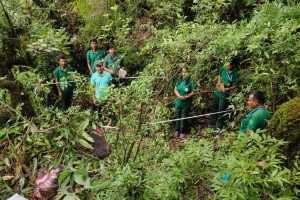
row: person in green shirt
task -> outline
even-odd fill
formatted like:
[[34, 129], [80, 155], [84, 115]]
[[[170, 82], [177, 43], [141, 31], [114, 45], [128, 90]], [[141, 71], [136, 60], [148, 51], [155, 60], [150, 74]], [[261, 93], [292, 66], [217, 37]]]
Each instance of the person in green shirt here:
[[[189, 116], [190, 109], [192, 105], [193, 96], [195, 95], [195, 88], [193, 80], [189, 77], [187, 73], [187, 70], [184, 66], [181, 70], [181, 74], [180, 78], [176, 81], [176, 86], [175, 84], [174, 92], [176, 96], [175, 106], [176, 110], [176, 118], [178, 119], [180, 118], [184, 118]], [[180, 120], [176, 121], [175, 127], [176, 131], [176, 137], [183, 138], [185, 137], [187, 129], [187, 121], [186, 119], [184, 120]]]
[[104, 63], [105, 65], [104, 70], [110, 73], [113, 78], [113, 83], [117, 88], [119, 84], [119, 82], [117, 78], [119, 77], [119, 71], [121, 68], [124, 69], [124, 65], [122, 56], [119, 54], [117, 52], [115, 48], [116, 47], [111, 46], [109, 49], [109, 53], [104, 59]]
[[248, 138], [250, 135], [250, 131], [254, 132], [258, 129], [265, 129], [269, 119], [270, 121], [270, 112], [266, 109], [264, 105], [265, 101], [265, 96], [263, 92], [259, 91], [253, 91], [249, 96], [248, 100], [248, 104], [251, 110], [245, 117], [246, 118], [242, 119], [241, 126], [239, 132], [245, 134]]
[[[214, 89], [213, 106], [213, 112], [218, 112], [225, 111], [228, 107], [229, 103], [228, 99], [230, 95], [230, 91], [231, 92], [237, 87], [238, 81], [238, 71], [234, 68], [232, 64], [228, 62], [220, 69], [217, 80], [216, 88]], [[216, 114], [211, 116], [210, 120], [210, 124], [216, 127], [217, 128], [223, 128], [225, 121], [224, 113], [219, 113], [221, 114]]]
[[90, 42], [90, 44], [91, 50], [88, 51], [86, 55], [88, 69], [90, 74], [91, 75], [96, 72], [95, 63], [95, 62], [99, 60], [104, 59], [105, 55], [104, 51], [98, 49], [98, 43], [96, 39], [92, 39]]
[[[67, 61], [65, 56], [63, 54], [59, 59], [59, 66], [55, 69], [54, 74], [55, 81], [56, 87], [58, 91], [59, 96], [62, 98], [62, 107], [65, 112], [71, 105], [72, 98], [73, 94], [74, 87], [74, 83], [68, 81], [68, 76], [69, 78], [70, 73], [74, 71], [73, 68], [67, 65]], [[63, 82], [67, 81], [66, 82], [66, 83]]]

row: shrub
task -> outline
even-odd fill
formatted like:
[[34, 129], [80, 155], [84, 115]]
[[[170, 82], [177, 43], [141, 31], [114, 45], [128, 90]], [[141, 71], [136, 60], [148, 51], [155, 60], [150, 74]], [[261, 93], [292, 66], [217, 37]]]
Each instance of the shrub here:
[[300, 118], [300, 99], [299, 97], [291, 100], [281, 105], [274, 115], [270, 121], [269, 126], [272, 133], [275, 137], [286, 140], [286, 141], [291, 142], [290, 143], [286, 145], [285, 149], [287, 154], [290, 158], [294, 157], [298, 150], [299, 150], [300, 134], [299, 130]]

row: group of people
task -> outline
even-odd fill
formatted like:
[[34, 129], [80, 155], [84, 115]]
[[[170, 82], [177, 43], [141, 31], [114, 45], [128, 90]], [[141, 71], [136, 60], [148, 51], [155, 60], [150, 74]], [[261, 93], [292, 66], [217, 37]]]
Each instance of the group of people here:
[[[230, 94], [238, 85], [238, 71], [234, 68], [232, 64], [228, 62], [220, 69], [217, 77], [217, 81], [216, 86], [213, 92], [214, 95], [213, 100], [213, 112], [209, 120], [211, 125], [218, 129], [222, 129], [225, 124], [227, 115], [225, 113], [228, 107], [229, 103], [229, 98]], [[176, 118], [181, 120], [177, 120], [175, 126], [176, 131], [174, 136], [180, 138], [185, 138], [188, 130], [187, 120], [186, 119], [189, 115], [190, 110], [192, 105], [192, 99], [195, 94], [195, 84], [189, 75], [188, 76], [187, 68], [183, 67], [181, 70], [181, 75], [177, 81], [174, 89], [174, 93], [176, 96], [175, 109], [176, 107]], [[240, 126], [239, 132], [245, 134], [249, 137], [252, 130], [254, 132], [258, 129], [265, 129], [267, 125], [267, 122], [270, 118], [270, 112], [264, 107], [265, 101], [265, 96], [263, 92], [259, 91], [253, 91], [248, 98], [248, 104], [251, 110], [242, 121]]]
[[[98, 43], [96, 39], [92, 39], [90, 42], [90, 50], [86, 53], [86, 57], [88, 69], [91, 76], [90, 80], [91, 84], [94, 88], [92, 93], [93, 101], [98, 112], [99, 119], [103, 118], [102, 117], [101, 110], [106, 103], [110, 96], [109, 88], [113, 83], [116, 88], [119, 84], [118, 78], [120, 75], [120, 70], [124, 70], [124, 66], [122, 56], [118, 54], [114, 46], [110, 46], [108, 52], [109, 52], [106, 56], [104, 51], [98, 48]], [[58, 93], [61, 98], [62, 108], [65, 112], [71, 105], [72, 97], [75, 84], [70, 81], [66, 82], [69, 84], [64, 83], [64, 79], [67, 79], [74, 70], [67, 63], [66, 56], [59, 56], [59, 66], [54, 70], [54, 75], [56, 86]], [[114, 114], [111, 114], [111, 119], [115, 120]]]
[[[97, 40], [93, 38], [90, 42], [91, 51], [90, 49], [86, 55], [88, 69], [91, 76], [90, 82], [95, 87], [92, 93], [93, 101], [98, 112], [98, 118], [102, 119], [102, 108], [110, 97], [109, 88], [112, 84], [118, 87], [119, 83], [120, 72], [124, 69], [123, 59], [116, 51], [115, 47], [111, 46], [106, 56], [104, 51], [99, 49]], [[220, 130], [225, 124], [227, 119], [225, 113], [229, 104], [229, 98], [230, 94], [238, 85], [239, 78], [238, 76], [238, 72], [231, 63], [226, 63], [219, 71], [216, 86], [213, 92], [213, 113], [209, 120], [211, 125]], [[188, 74], [187, 68], [183, 67], [180, 72], [180, 76], [176, 82], [174, 90], [176, 97], [175, 105], [176, 111], [176, 118], [181, 120], [177, 120], [175, 126], [176, 131], [175, 135], [179, 138], [184, 138], [188, 130], [187, 120], [185, 118], [189, 116], [190, 111], [192, 104], [193, 98], [196, 94], [195, 89], [195, 83]], [[270, 112], [264, 107], [265, 97], [262, 91], [254, 91], [249, 95], [248, 104], [252, 110], [242, 121], [239, 132], [249, 136], [250, 132], [265, 128], [270, 117]], [[54, 72], [55, 81], [58, 93], [61, 98], [63, 110], [67, 110], [70, 107], [72, 99], [74, 87], [75, 83], [70, 83], [64, 86], [63, 85], [62, 80], [70, 75], [73, 70], [73, 68], [67, 65], [67, 61], [64, 55], [59, 58], [59, 65]], [[115, 116], [110, 109], [111, 114], [110, 115], [111, 120], [115, 120]]]

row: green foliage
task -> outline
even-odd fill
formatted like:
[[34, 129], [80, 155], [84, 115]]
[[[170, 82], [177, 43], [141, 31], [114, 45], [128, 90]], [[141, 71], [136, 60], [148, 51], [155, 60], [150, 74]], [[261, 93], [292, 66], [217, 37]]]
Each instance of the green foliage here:
[[[291, 171], [280, 165], [284, 162], [284, 157], [283, 157], [280, 149], [286, 143], [265, 135], [259, 136], [257, 133], [256, 135], [252, 135], [250, 140], [242, 135], [239, 136], [238, 140], [232, 141], [236, 138], [227, 138], [220, 146], [219, 152], [215, 159], [214, 165], [219, 169], [214, 176], [212, 186], [219, 196], [225, 199], [276, 199], [282, 197], [294, 199], [297, 197], [293, 193], [292, 188], [288, 189], [292, 185], [291, 178]], [[224, 173], [229, 174], [229, 181], [223, 180], [221, 178]], [[259, 165], [259, 161], [264, 164]], [[223, 152], [228, 152], [224, 154]]]
[[[173, 92], [175, 80], [181, 67], [186, 66], [198, 86], [198, 90], [212, 90], [216, 82], [216, 72], [227, 61], [232, 60], [240, 75], [239, 89], [231, 96], [231, 108], [245, 110], [245, 98], [252, 89], [257, 88], [265, 91], [270, 105], [275, 110], [278, 104], [299, 95], [299, 9], [299, 5], [280, 0], [269, 3], [265, 1], [193, 1], [194, 20], [187, 21], [183, 11], [186, 1], [180, 0], [169, 2], [153, 0], [115, 1], [76, 0], [68, 4], [60, 2], [44, 2], [48, 8], [42, 8], [36, 5], [19, 1], [3, 1], [16, 29], [25, 34], [17, 34], [20, 44], [17, 55], [23, 58], [28, 56], [34, 58], [33, 67], [18, 66], [12, 70], [15, 79], [21, 83], [29, 95], [37, 115], [29, 120], [21, 115], [21, 104], [17, 107], [11, 104], [12, 97], [7, 90], [0, 90], [0, 106], [13, 113], [15, 118], [2, 126], [0, 132], [0, 141], [3, 147], [0, 151], [0, 187], [1, 199], [13, 193], [14, 186], [20, 187], [20, 193], [28, 197], [33, 187], [33, 180], [39, 165], [50, 169], [63, 162], [66, 166], [59, 178], [59, 189], [57, 198], [74, 199], [191, 199], [200, 198], [196, 191], [196, 187], [203, 187], [204, 193], [203, 198], [218, 199], [295, 199], [299, 193], [299, 163], [296, 159], [287, 169], [284, 165], [285, 159], [281, 150], [286, 143], [263, 134], [245, 138], [227, 133], [217, 136], [205, 135], [209, 138], [193, 138], [183, 141], [169, 141], [172, 130], [172, 123], [155, 124], [155, 122], [172, 118], [174, 112], [172, 108], [175, 98]], [[95, 37], [101, 41], [101, 48], [106, 48], [109, 43], [114, 43], [119, 51], [125, 55], [126, 66], [131, 73], [136, 73], [138, 78], [127, 82], [120, 88], [110, 88], [111, 99], [105, 107], [113, 109], [118, 119], [115, 129], [105, 129], [107, 140], [111, 145], [112, 154], [103, 161], [99, 161], [90, 151], [93, 140], [88, 134], [89, 129], [94, 129], [97, 124], [105, 125], [105, 121], [99, 122], [94, 111], [73, 106], [66, 114], [48, 105], [48, 99], [52, 97], [49, 79], [53, 79], [51, 67], [58, 63], [51, 59], [59, 53], [69, 54], [71, 44], [86, 42]], [[88, 78], [74, 72], [70, 77], [76, 84], [75, 96], [79, 99], [79, 104], [90, 99], [91, 89], [88, 85]], [[65, 16], [71, 17], [73, 11], [81, 17], [80, 26], [73, 29], [72, 35], [68, 35], [69, 27], [64, 28], [57, 26], [65, 23], [53, 19], [53, 14], [57, 8], [64, 9], [61, 19]], [[194, 105], [195, 110], [210, 110], [210, 94], [198, 93]], [[2, 43], [9, 35], [9, 23], [0, 18], [0, 36]], [[237, 129], [239, 120], [245, 113], [236, 112], [231, 117], [230, 128]], [[282, 129], [273, 129], [275, 134], [289, 135], [293, 131]], [[148, 18], [151, 23], [135, 23], [136, 16]], [[290, 119], [282, 113], [277, 119]], [[229, 180], [222, 180], [223, 174], [229, 174]], [[275, 121], [272, 127], [276, 126], [282, 122]], [[33, 94], [35, 84], [40, 84]], [[296, 120], [288, 129], [298, 124]], [[195, 128], [192, 135], [199, 135]], [[24, 165], [29, 167], [30, 174]], [[213, 133], [212, 129], [206, 131]]]
[[41, 24], [40, 21], [34, 21], [36, 22], [32, 22], [31, 31], [30, 29], [31, 40], [28, 42], [27, 47], [27, 51], [28, 51], [34, 55], [46, 53], [47, 53], [49, 57], [49, 54], [57, 52], [62, 53], [66, 55], [69, 55], [69, 51], [67, 46], [73, 43], [74, 39], [72, 40], [71, 41], [64, 28], [58, 29], [54, 29], [52, 28], [50, 23], [47, 23]]
[[225, 1], [227, 0], [212, 1], [204, 0], [200, 1], [198, 0], [194, 0], [193, 3], [194, 3], [193, 10], [196, 14], [196, 20], [202, 23], [210, 24], [215, 23], [229, 22], [230, 23], [252, 17], [253, 11], [258, 8], [269, 1], [264, 0], [260, 1], [252, 0], [238, 1], [240, 0], [233, 0]]
[[299, 148], [298, 145], [300, 141], [299, 127], [300, 119], [300, 113], [299, 115], [300, 106], [299, 108], [300, 98], [295, 98], [279, 106], [278, 110], [275, 112], [273, 117], [272, 118], [269, 123], [269, 127], [271, 132], [274, 137], [282, 139], [289, 142], [286, 146], [287, 155], [291, 158], [292, 158], [296, 155]]

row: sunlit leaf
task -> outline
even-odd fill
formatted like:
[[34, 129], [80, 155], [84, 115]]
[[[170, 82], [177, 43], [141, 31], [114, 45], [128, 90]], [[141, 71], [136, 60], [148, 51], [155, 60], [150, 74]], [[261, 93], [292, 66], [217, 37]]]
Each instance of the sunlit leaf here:
[[81, 132], [82, 131], [86, 129], [86, 128], [89, 124], [89, 119], [85, 119], [83, 122], [82, 121], [78, 128]]
[[72, 173], [70, 170], [64, 170], [60, 175], [58, 179], [58, 184], [61, 185], [62, 181], [64, 181], [66, 178], [67, 177]]
[[83, 130], [82, 134], [85, 139], [90, 142], [94, 142], [94, 140], [89, 134], [84, 131]]
[[81, 145], [87, 148], [92, 149], [94, 148], [86, 141], [82, 139], [80, 139], [78, 140]]

